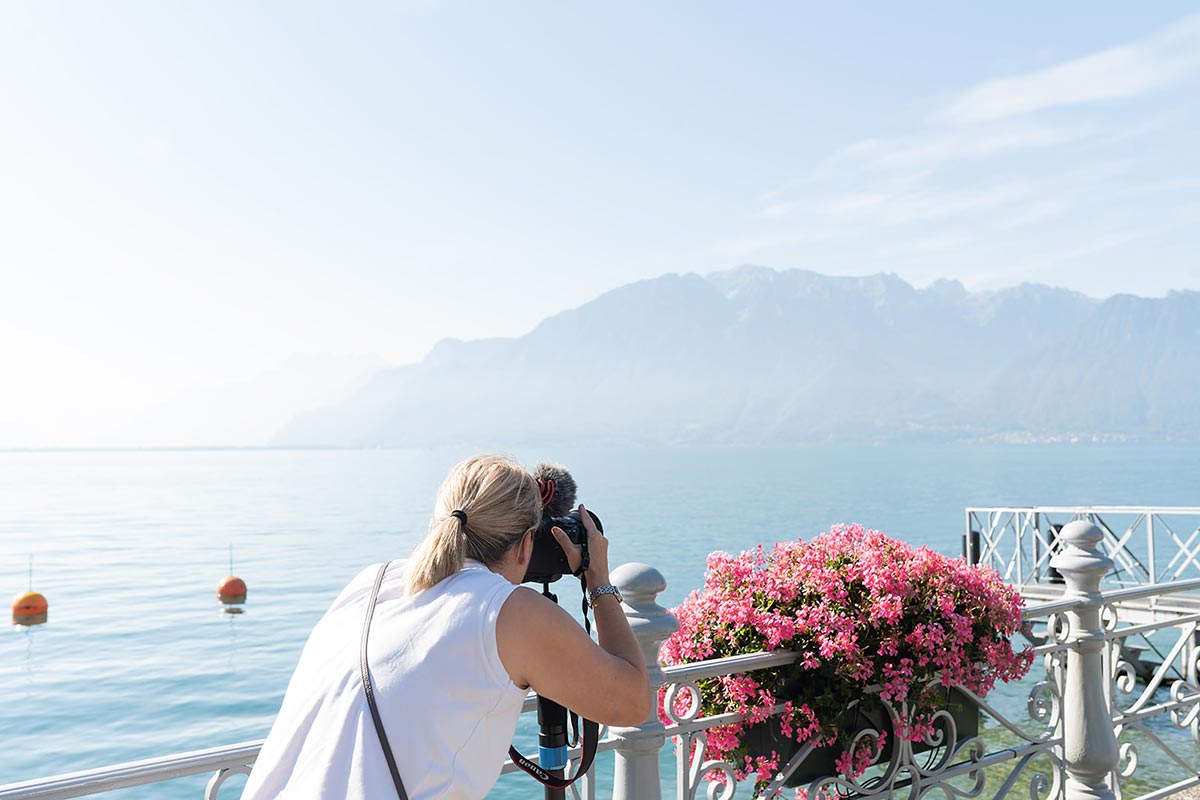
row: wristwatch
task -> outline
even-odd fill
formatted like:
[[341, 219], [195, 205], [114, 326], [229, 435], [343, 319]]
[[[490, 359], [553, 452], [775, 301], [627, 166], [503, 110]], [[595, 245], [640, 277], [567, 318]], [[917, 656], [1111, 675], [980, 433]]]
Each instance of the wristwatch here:
[[591, 590], [589, 594], [589, 604], [594, 607], [597, 599], [603, 595], [609, 594], [614, 596], [619, 603], [623, 603], [623, 599], [621, 594], [617, 587], [613, 585], [601, 585]]

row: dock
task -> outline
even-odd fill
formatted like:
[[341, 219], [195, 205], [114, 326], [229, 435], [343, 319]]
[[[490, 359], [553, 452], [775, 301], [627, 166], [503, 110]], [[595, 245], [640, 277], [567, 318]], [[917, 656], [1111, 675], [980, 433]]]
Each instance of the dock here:
[[[1067, 599], [1067, 584], [1051, 562], [1064, 548], [1059, 536], [1065, 525], [1077, 520], [1093, 523], [1103, 534], [1102, 547], [1115, 566], [1101, 586], [1113, 590], [1102, 614], [1131, 626], [1135, 632], [1114, 642], [1120, 661], [1127, 665], [1141, 683], [1148, 683], [1161, 673], [1165, 679], [1186, 678], [1186, 667], [1172, 664], [1171, 645], [1159, 637], [1137, 635], [1137, 629], [1161, 630], [1163, 626], [1175, 627], [1200, 621], [1200, 507], [1067, 506], [983, 507], [966, 509], [963, 552], [968, 561], [990, 565], [1019, 589], [1026, 606], [1055, 603]], [[1197, 580], [1197, 588], [1164, 595], [1144, 593], [1141, 589], [1158, 583]], [[1028, 625], [1022, 634], [1035, 646], [1045, 645], [1051, 638], [1046, 625]], [[1200, 632], [1194, 632], [1185, 647], [1187, 664], [1200, 649]]]

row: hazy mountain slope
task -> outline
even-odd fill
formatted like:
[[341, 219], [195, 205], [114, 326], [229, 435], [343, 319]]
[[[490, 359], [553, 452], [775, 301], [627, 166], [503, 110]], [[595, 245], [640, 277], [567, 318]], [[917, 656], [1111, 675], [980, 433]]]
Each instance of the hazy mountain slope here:
[[[1200, 292], [1171, 292], [1166, 298], [1150, 299], [1119, 294], [1106, 300], [1070, 335], [1051, 343], [1030, 363], [1022, 376], [1038, 389], [1014, 408], [1013, 426], [1040, 433], [1068, 431], [1076, 432], [1131, 433], [1159, 437], [1200, 438]], [[1016, 381], [1015, 368], [1008, 373]]]
[[1116, 297], [1101, 303], [1069, 290], [1030, 284], [994, 292], [969, 293], [957, 282], [940, 281], [921, 291], [895, 276], [831, 277], [804, 270], [779, 271], [749, 266], [706, 275], [669, 275], [624, 286], [545, 320], [525, 337], [467, 342], [444, 340], [419, 364], [381, 371], [348, 402], [291, 420], [275, 439], [277, 444], [373, 446], [561, 441], [754, 444], [835, 439], [872, 441], [897, 437], [954, 438], [1020, 431], [1037, 433], [1121, 432], [1159, 436], [1189, 431], [1197, 435], [1198, 293], [1175, 293], [1164, 299]]

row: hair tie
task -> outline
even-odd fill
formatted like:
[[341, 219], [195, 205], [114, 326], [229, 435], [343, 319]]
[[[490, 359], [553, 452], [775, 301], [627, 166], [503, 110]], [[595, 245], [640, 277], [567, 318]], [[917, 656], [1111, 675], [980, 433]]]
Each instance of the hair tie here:
[[467, 526], [467, 515], [464, 511], [460, 510], [455, 510], [451, 512], [451, 516], [458, 518], [461, 522], [463, 527]]

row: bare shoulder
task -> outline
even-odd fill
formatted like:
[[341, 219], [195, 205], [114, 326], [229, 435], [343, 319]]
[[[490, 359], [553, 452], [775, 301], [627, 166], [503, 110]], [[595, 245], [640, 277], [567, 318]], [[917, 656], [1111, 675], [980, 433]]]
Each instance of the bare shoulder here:
[[512, 617], [524, 614], [532, 614], [545, 613], [558, 607], [532, 588], [523, 585], [515, 588], [503, 605], [500, 614], [502, 620], [506, 615]]
[[514, 684], [527, 689], [532, 681], [532, 673], [545, 658], [549, 647], [567, 642], [574, 642], [577, 646], [593, 644], [567, 612], [532, 588], [521, 586], [515, 589], [504, 603], [498, 616], [496, 633], [498, 650], [502, 662]]
[[586, 718], [606, 724], [627, 725], [638, 724], [645, 719], [649, 705], [649, 691], [644, 666], [640, 668], [600, 647], [566, 611], [531, 588], [520, 587], [513, 591], [502, 607], [497, 622], [497, 642], [500, 658], [512, 681], [519, 687], [528, 688], [577, 712]]
[[542, 626], [548, 626], [560, 633], [579, 628], [578, 624], [567, 612], [535, 590], [528, 587], [519, 586], [510, 595], [503, 605], [497, 619], [498, 636], [523, 636], [535, 634]]

